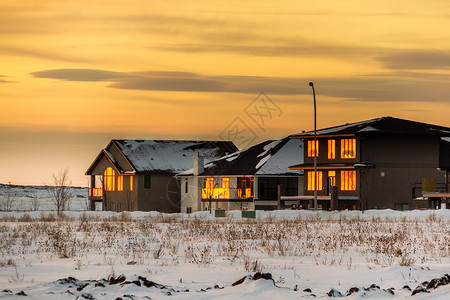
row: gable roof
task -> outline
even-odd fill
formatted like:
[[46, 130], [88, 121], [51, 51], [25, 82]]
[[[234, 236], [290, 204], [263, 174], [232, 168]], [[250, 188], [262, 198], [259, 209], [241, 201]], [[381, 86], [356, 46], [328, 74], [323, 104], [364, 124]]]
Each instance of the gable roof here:
[[[423, 135], [446, 136], [450, 136], [450, 128], [446, 127], [423, 123], [396, 118], [390, 117], [383, 117], [379, 118], [353, 123], [317, 130], [317, 136], [328, 136], [351, 135], [359, 136], [378, 135]], [[290, 138], [309, 138], [314, 136], [314, 131], [310, 131], [291, 135]]]
[[[114, 144], [134, 169], [136, 174], [141, 173], [168, 173], [175, 174], [186, 170], [192, 168], [193, 160], [193, 156], [198, 152], [205, 157], [205, 161], [211, 161], [238, 150], [234, 143], [229, 141], [197, 141], [175, 140], [123, 140], [113, 139], [110, 144]], [[102, 152], [117, 168], [113, 154], [103, 148]], [[122, 173], [127, 173], [120, 170], [118, 170]], [[88, 174], [91, 168], [86, 172]]]
[[[303, 142], [299, 140], [291, 139], [287, 137], [280, 140], [269, 140], [251, 147], [228, 155], [204, 165], [204, 171], [201, 175], [205, 176], [224, 175], [258, 175], [262, 176], [279, 175], [299, 175], [303, 174], [303, 170], [288, 170], [290, 165], [303, 163]], [[193, 169], [177, 174], [181, 176], [189, 176], [193, 175]]]

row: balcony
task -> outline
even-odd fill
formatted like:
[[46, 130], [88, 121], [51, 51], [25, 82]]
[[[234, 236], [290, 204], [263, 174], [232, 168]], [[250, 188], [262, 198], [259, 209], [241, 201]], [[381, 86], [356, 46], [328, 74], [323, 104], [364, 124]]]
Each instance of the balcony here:
[[102, 200], [103, 193], [103, 189], [101, 188], [89, 188], [89, 200]]

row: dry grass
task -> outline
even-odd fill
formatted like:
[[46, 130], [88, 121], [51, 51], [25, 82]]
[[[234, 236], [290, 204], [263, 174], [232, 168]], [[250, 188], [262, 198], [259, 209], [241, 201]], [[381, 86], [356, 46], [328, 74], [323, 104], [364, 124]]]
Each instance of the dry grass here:
[[409, 266], [418, 262], [437, 261], [450, 256], [449, 223], [435, 215], [430, 215], [426, 220], [390, 219], [374, 218], [370, 220], [342, 217], [338, 220], [322, 220], [318, 214], [304, 219], [282, 220], [272, 217], [253, 220], [226, 219], [204, 220], [197, 218], [182, 218], [161, 216], [142, 219], [134, 219], [126, 212], [107, 218], [91, 217], [84, 213], [78, 218], [70, 218], [62, 214], [42, 214], [40, 218], [34, 220], [27, 215], [17, 218], [3, 218], [0, 227], [0, 247], [3, 260], [0, 267], [7, 265], [8, 257], [26, 256], [28, 254], [39, 255], [53, 255], [60, 258], [70, 258], [75, 261], [78, 269], [83, 266], [83, 253], [89, 252], [104, 256], [104, 264], [112, 267], [121, 260], [125, 263], [132, 261], [141, 265], [157, 260], [157, 266], [174, 265], [182, 262], [205, 266], [210, 265], [216, 259], [229, 259], [232, 264], [239, 259], [243, 264], [246, 271], [253, 272], [262, 271], [263, 267], [260, 257], [312, 257], [317, 265], [345, 265], [349, 271], [352, 267], [352, 260], [345, 256], [349, 249], [356, 249], [370, 264], [386, 267], [394, 265]]

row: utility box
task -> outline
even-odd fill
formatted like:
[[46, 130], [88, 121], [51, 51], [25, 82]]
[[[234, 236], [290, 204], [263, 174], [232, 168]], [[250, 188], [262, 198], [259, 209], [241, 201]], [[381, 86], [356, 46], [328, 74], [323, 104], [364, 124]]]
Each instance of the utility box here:
[[223, 209], [216, 209], [215, 212], [215, 217], [225, 217], [225, 210]]
[[242, 218], [251, 218], [255, 219], [256, 217], [256, 211], [249, 211], [243, 210], [242, 213]]

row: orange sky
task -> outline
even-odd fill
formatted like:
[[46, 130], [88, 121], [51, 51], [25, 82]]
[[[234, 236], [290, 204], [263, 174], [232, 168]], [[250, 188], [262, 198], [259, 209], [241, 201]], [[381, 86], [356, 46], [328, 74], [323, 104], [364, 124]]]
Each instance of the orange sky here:
[[[235, 142], [240, 147], [270, 139], [277, 139], [296, 132], [313, 129], [312, 91], [307, 82], [314, 81], [317, 95], [319, 128], [384, 116], [392, 116], [450, 127], [450, 4], [447, 0], [437, 1], [334, 1], [194, 1], [30, 0], [26, 1], [2, 0], [0, 6], [0, 183], [37, 184], [50, 183], [51, 175], [68, 166], [73, 185], [87, 185], [85, 171], [101, 149], [113, 138], [151, 139], [189, 139], [222, 140], [233, 126], [246, 130]], [[263, 117], [251, 115], [258, 106]], [[262, 90], [269, 98], [256, 98]], [[261, 108], [261, 103], [270, 105]]]

